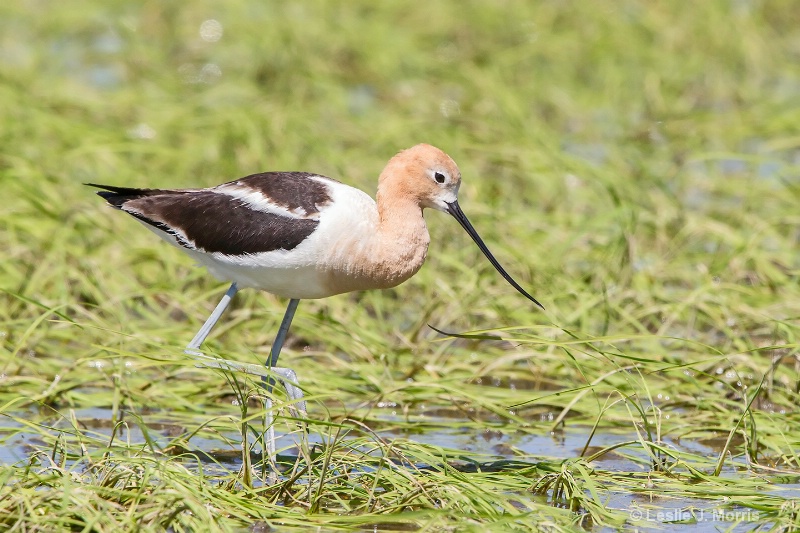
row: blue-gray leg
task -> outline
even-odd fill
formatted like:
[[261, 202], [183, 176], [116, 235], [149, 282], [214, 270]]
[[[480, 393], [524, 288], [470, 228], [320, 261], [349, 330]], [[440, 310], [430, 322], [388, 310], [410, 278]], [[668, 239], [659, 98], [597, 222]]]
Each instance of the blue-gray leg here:
[[[269, 357], [265, 363], [267, 369], [281, 376], [289, 399], [296, 401], [296, 408], [304, 418], [306, 414], [306, 404], [302, 399], [304, 394], [297, 385], [298, 381], [295, 373], [290, 369], [276, 367], [277, 362], [300, 299], [291, 299], [284, 314], [278, 333], [271, 348]], [[271, 395], [275, 380], [270, 376], [263, 376], [262, 381], [268, 393], [266, 402], [267, 450], [271, 459], [275, 456], [276, 445], [274, 428]]]
[[[232, 284], [212, 313], [184, 351], [198, 360], [197, 366], [223, 369], [231, 371], [238, 371], [261, 376], [267, 390], [271, 394], [274, 383], [273, 376], [277, 376], [286, 388], [288, 398], [294, 402], [301, 415], [305, 417], [306, 411], [302, 390], [298, 386], [297, 376], [293, 370], [274, 366], [277, 362], [298, 304], [300, 300], [294, 299], [290, 300], [275, 341], [271, 349], [266, 369], [260, 368], [256, 365], [244, 364], [203, 355], [199, 349], [238, 291], [236, 283]], [[268, 432], [267, 439], [267, 452], [270, 459], [274, 458], [276, 450], [271, 397], [266, 399]]]
[[185, 353], [192, 355], [201, 355], [198, 350], [201, 345], [210, 333], [212, 329], [224, 312], [237, 292], [238, 288], [235, 281], [226, 292], [222, 299], [190, 343], [185, 350]]

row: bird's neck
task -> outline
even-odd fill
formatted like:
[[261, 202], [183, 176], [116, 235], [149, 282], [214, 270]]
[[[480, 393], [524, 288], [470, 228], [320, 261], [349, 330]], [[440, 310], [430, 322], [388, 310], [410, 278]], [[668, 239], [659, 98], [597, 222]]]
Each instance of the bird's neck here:
[[415, 274], [421, 267], [425, 260], [430, 239], [420, 206], [415, 202], [399, 200], [397, 196], [383, 195], [379, 192], [377, 198], [377, 209], [370, 224], [354, 227], [352, 233], [342, 233], [332, 256], [328, 259], [329, 267], [325, 282], [329, 291], [333, 294], [359, 290], [384, 289], [397, 286]]
[[375, 237], [378, 244], [378, 252], [374, 260], [377, 268], [387, 274], [391, 273], [391, 287], [401, 283], [412, 276], [420, 269], [426, 258], [430, 238], [421, 208], [416, 201], [401, 196], [385, 195], [379, 190], [377, 195], [378, 225]]

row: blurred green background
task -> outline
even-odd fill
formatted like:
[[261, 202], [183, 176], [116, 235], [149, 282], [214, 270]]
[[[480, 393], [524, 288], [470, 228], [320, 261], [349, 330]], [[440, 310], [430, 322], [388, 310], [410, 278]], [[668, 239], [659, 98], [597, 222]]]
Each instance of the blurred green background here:
[[[34, 418], [47, 425], [70, 409], [97, 408], [147, 415], [151, 412], [191, 430], [230, 410], [230, 386], [218, 373], [195, 370], [181, 353], [225, 288], [130, 218], [109, 209], [82, 182], [165, 188], [209, 186], [264, 170], [300, 170], [321, 173], [374, 193], [380, 169], [395, 152], [424, 141], [448, 151], [462, 169], [461, 205], [502, 264], [548, 309], [541, 313], [505, 284], [454, 221], [436, 212], [426, 213], [432, 237], [428, 263], [418, 275], [397, 289], [302, 302], [282, 362], [297, 369], [311, 399], [309, 417], [426, 432], [465, 425], [480, 430], [543, 434], [553, 429], [553, 420], [610, 434], [636, 430], [658, 418], [658, 434], [717, 442], [692, 468], [713, 471], [718, 456], [796, 472], [800, 445], [798, 402], [800, 128], [800, 8], [794, 0], [624, 1], [235, 2], [11, 1], [0, 3], [0, 396], [7, 419]], [[249, 363], [264, 360], [285, 305], [281, 298], [243, 292], [210, 340], [208, 351]], [[502, 340], [442, 338], [428, 324], [451, 331], [493, 330]], [[607, 404], [620, 396], [642, 409], [638, 422], [622, 404]], [[26, 461], [29, 451], [14, 451], [4, 462]], [[42, 430], [45, 448], [57, 437]]]
[[[2, 121], [5, 249], [4, 287], [55, 304], [74, 305], [82, 299], [71, 279], [89, 277], [98, 301], [152, 284], [201, 283], [181, 258], [128, 220], [112, 216], [79, 184], [85, 181], [151, 187], [207, 186], [265, 169], [303, 169], [326, 174], [373, 192], [381, 165], [398, 150], [423, 141], [451, 152], [465, 174], [462, 203], [508, 268], [545, 300], [561, 327], [609, 310], [582, 311], [611, 290], [629, 312], [653, 304], [681, 304], [686, 294], [715, 280], [724, 288], [785, 285], [797, 265], [794, 253], [797, 150], [797, 11], [792, 2], [719, 2], [687, 7], [681, 3], [601, 2], [591, 5], [545, 2], [391, 4], [271, 3], [74, 3], [59, 9], [56, 4], [11, 2], [2, 7]], [[501, 304], [503, 313], [528, 310], [507, 290], [466, 243], [450, 221], [429, 213], [434, 236], [431, 266], [400, 292], [407, 298], [471, 299], [478, 314]], [[741, 303], [785, 307], [772, 293], [720, 290]], [[522, 312], [503, 325], [540, 323], [540, 315]], [[462, 324], [496, 326], [494, 315], [483, 321], [461, 316]], [[657, 329], [660, 317], [636, 317]]]

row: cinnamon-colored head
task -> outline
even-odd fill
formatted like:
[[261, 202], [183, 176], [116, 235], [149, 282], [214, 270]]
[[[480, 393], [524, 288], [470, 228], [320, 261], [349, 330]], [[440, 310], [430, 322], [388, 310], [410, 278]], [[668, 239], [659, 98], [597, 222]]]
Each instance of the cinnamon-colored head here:
[[461, 180], [460, 172], [454, 161], [440, 149], [426, 144], [420, 144], [399, 153], [390, 160], [381, 174], [379, 181], [378, 198], [379, 204], [387, 205], [396, 202], [411, 201], [421, 208], [429, 207], [452, 215], [463, 227], [500, 274], [518, 291], [530, 300], [541, 307], [540, 303], [517, 283], [504, 269], [489, 250], [459, 206], [457, 195]]
[[410, 199], [423, 208], [427, 207], [447, 212], [450, 204], [456, 201], [461, 179], [461, 175], [457, 165], [444, 151], [427, 144], [419, 144], [395, 155], [387, 164], [380, 176], [379, 183], [379, 195], [400, 198]]

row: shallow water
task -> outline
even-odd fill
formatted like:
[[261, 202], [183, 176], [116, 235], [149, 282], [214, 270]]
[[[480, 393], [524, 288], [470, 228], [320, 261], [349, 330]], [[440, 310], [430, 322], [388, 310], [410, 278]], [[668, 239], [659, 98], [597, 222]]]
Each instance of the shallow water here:
[[[45, 416], [34, 410], [16, 413], [16, 418], [7, 417], [0, 422], [0, 465], [21, 465], [29, 461], [34, 453], [51, 453], [53, 445], [49, 438], [62, 433], [67, 440], [79, 428], [84, 446], [100, 448], [114, 437], [117, 442], [165, 451], [177, 442], [183, 443], [173, 453], [184, 457], [189, 469], [201, 462], [205, 473], [237, 472], [241, 464], [241, 442], [238, 432], [212, 431], [191, 435], [182, 424], [169, 419], [169, 413], [149, 413], [142, 427], [133, 416], [127, 415], [126, 423], [114, 425], [111, 410], [106, 408], [85, 408]], [[376, 435], [385, 440], [403, 439], [463, 451], [463, 459], [454, 457], [454, 466], [487, 465], [505, 460], [530, 465], [542, 461], [555, 461], [591, 455], [606, 447], [637, 440], [637, 434], [620, 432], [595, 434], [586, 446], [591, 427], [569, 426], [555, 433], [540, 433], [518, 430], [508, 426], [478, 427], [471, 421], [443, 416], [448, 410], [427, 411], [418, 426], [397, 428], [403, 422], [386, 407], [384, 416], [378, 416], [390, 429], [375, 429]], [[712, 500], [666, 496], [655, 490], [644, 492], [608, 492], [602, 495], [608, 507], [628, 511], [634, 523], [652, 523], [652, 527], [640, 527], [639, 531], [715, 531], [736, 525], [733, 531], [751, 530], [746, 524], [758, 519], [758, 511], [750, 508], [727, 508]], [[595, 459], [590, 466], [606, 471], [644, 474], [652, 468], [651, 460], [638, 444], [617, 448]], [[662, 444], [669, 449], [714, 458], [720, 451], [712, 444], [693, 440], [665, 438]], [[800, 481], [788, 478], [786, 483], [775, 484], [769, 495], [787, 498], [800, 498]], [[298, 454], [298, 433], [279, 436], [277, 443], [282, 458], [288, 459]], [[312, 430], [307, 437], [309, 444], [321, 444], [326, 440]], [[734, 477], [741, 474], [731, 470], [725, 474]]]
[[[190, 445], [192, 451], [211, 454], [221, 462], [237, 469], [241, 458], [241, 441], [239, 432], [211, 429], [201, 433], [190, 433], [189, 424], [171, 420], [168, 413], [149, 413], [145, 419], [123, 414], [123, 422], [115, 425], [110, 408], [97, 407], [70, 410], [59, 415], [43, 415], [32, 408], [15, 414], [15, 418], [7, 417], [0, 419], [0, 464], [13, 464], [27, 460], [32, 448], [45, 445], [42, 435], [55, 436], [62, 432], [65, 436], [77, 433], [94, 438], [96, 443], [108, 443], [113, 435], [115, 440], [133, 446], [150, 446], [159, 451], [175, 444], [177, 439]], [[523, 460], [560, 460], [579, 457], [588, 457], [608, 447], [639, 440], [635, 432], [594, 433], [587, 447], [591, 427], [577, 425], [569, 426], [560, 431], [539, 433], [528, 429], [520, 431], [509, 425], [476, 426], [471, 420], [441, 415], [453, 414], [457, 411], [437, 410], [420, 413], [419, 423], [409, 426], [408, 420], [399, 418], [389, 408], [384, 415], [379, 408], [376, 414], [379, 421], [373, 429], [376, 435], [385, 440], [401, 439], [463, 451], [465, 456], [486, 461], [505, 459]], [[616, 448], [599, 456], [591, 465], [607, 471], [628, 472], [649, 471], [651, 459], [637, 443]], [[671, 450], [715, 458], [724, 444], [724, 440], [693, 440], [665, 437], [660, 444]], [[292, 434], [278, 434], [277, 447], [291, 454], [297, 448], [299, 431]], [[310, 445], [324, 444], [325, 439], [311, 430], [305, 437]], [[191, 423], [198, 426], [206, 422], [205, 418]], [[383, 422], [390, 429], [379, 429]]]

